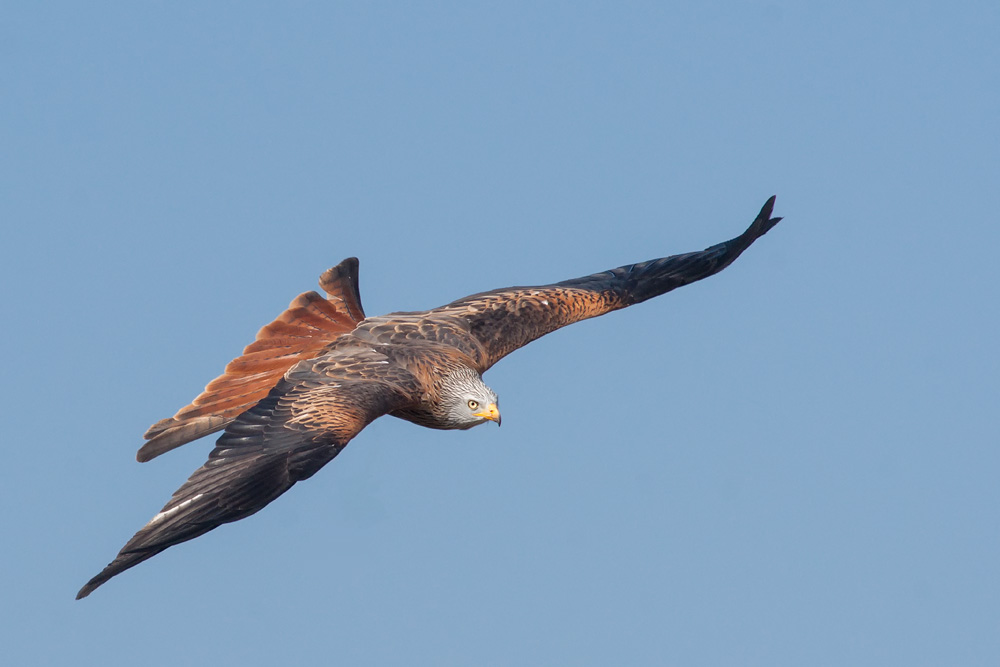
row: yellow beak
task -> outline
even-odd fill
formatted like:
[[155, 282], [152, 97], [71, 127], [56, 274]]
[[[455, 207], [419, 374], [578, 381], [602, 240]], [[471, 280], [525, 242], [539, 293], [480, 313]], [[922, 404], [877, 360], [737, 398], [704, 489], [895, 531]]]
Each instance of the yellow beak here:
[[501, 422], [501, 417], [497, 405], [494, 403], [490, 403], [483, 412], [475, 413], [473, 416], [496, 422], [499, 426]]

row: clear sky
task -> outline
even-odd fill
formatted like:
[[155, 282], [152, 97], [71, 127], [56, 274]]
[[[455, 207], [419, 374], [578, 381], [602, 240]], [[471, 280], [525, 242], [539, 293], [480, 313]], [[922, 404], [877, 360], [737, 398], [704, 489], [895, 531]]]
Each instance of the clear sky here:
[[[997, 434], [1000, 321], [1000, 5], [995, 2], [778, 2], [338, 3], [4, 3], [0, 28], [0, 202], [5, 424], [0, 662], [12, 665], [338, 664], [343, 665], [1000, 665], [1000, 450]], [[187, 403], [289, 301], [345, 256], [361, 257], [361, 290], [368, 314], [424, 309], [495, 286], [552, 282], [654, 257], [704, 248], [741, 232], [772, 193], [785, 221], [719, 276], [625, 311], [563, 329], [510, 356], [485, 376], [500, 395], [504, 421], [462, 433], [435, 432], [389, 418], [375, 422], [326, 468], [257, 515], [160, 554], [76, 603], [74, 596], [206, 457], [211, 437], [142, 465], [133, 459], [145, 428]]]

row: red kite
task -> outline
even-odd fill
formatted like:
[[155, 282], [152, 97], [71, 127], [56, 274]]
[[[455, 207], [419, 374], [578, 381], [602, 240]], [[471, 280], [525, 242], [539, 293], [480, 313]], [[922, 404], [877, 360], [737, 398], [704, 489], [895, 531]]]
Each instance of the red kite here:
[[432, 310], [365, 317], [358, 289], [358, 259], [350, 258], [322, 274], [319, 282], [327, 297], [310, 292], [298, 296], [278, 318], [260, 330], [256, 338], [191, 404], [149, 428], [136, 459], [144, 462], [185, 443], [224, 429], [207, 461], [173, 495], [169, 502], [125, 545], [114, 560], [78, 592], [77, 599], [85, 597], [110, 578], [176, 544], [192, 539], [222, 524], [250, 516], [328, 463], [372, 420], [387, 414], [436, 429], [465, 429], [490, 421], [500, 423], [497, 395], [483, 383], [482, 374], [509, 353], [562, 326], [633, 305], [720, 272], [782, 219], [770, 217], [775, 198], [771, 197], [744, 234], [701, 251], [661, 258], [544, 286], [505, 288], [469, 296]]

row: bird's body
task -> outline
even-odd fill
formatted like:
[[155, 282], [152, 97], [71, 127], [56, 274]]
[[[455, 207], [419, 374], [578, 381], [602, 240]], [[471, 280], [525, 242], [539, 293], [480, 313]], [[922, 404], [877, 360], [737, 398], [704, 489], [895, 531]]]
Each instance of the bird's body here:
[[334, 458], [373, 419], [388, 414], [434, 429], [463, 429], [500, 419], [496, 394], [483, 383], [481, 375], [504, 356], [535, 339], [568, 324], [632, 305], [721, 271], [781, 219], [771, 217], [773, 196], [743, 235], [702, 251], [652, 260], [546, 286], [507, 288], [473, 295], [432, 310], [365, 318], [358, 290], [358, 261], [352, 258], [325, 272], [320, 280], [326, 299], [313, 291], [297, 297], [283, 314], [259, 332], [255, 341], [189, 405], [151, 427], [136, 458], [143, 462], [202, 436], [225, 429], [205, 464], [182, 485], [163, 509], [127, 543], [109, 565], [82, 588], [77, 597], [84, 597], [108, 579], [169, 547], [256, 512]]

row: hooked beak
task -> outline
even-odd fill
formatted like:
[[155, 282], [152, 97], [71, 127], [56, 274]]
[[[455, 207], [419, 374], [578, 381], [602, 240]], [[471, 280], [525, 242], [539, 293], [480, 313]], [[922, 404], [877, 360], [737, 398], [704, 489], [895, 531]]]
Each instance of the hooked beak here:
[[473, 416], [493, 421], [499, 425], [501, 424], [501, 417], [497, 405], [494, 403], [490, 403], [483, 412], [475, 413]]

